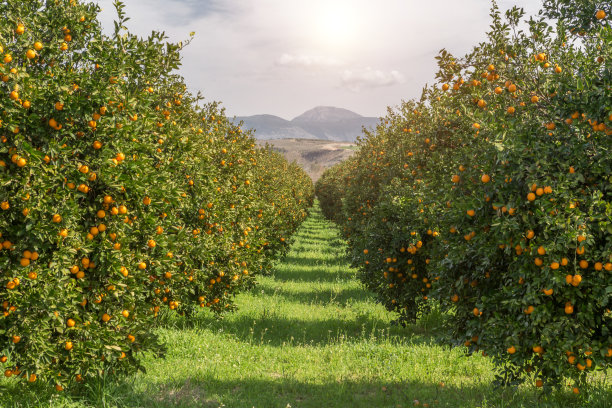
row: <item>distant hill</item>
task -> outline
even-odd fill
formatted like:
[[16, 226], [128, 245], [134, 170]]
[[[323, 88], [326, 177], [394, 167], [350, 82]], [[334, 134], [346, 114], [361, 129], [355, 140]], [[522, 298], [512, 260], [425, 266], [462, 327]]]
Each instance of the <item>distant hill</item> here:
[[324, 170], [348, 158], [355, 153], [357, 148], [354, 144], [347, 142], [343, 142], [307, 139], [285, 138], [274, 140], [258, 140], [257, 143], [261, 146], [269, 145], [275, 150], [283, 154], [289, 162], [295, 162], [303, 168], [310, 176], [316, 182]]
[[362, 127], [374, 128], [380, 119], [373, 117], [365, 117], [351, 111], [340, 108], [319, 106], [306, 112], [289, 121], [274, 115], [260, 115], [236, 117], [236, 122], [244, 121], [244, 129], [255, 129], [255, 138], [262, 140], [277, 139], [316, 139], [333, 141], [354, 142], [362, 133]]

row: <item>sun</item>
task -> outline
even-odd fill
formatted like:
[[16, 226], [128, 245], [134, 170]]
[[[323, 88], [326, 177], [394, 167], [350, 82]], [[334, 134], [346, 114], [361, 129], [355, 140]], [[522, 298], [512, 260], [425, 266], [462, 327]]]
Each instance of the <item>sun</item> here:
[[349, 7], [343, 7], [338, 4], [330, 4], [325, 6], [321, 9], [318, 17], [316, 30], [319, 41], [329, 46], [345, 46], [350, 44], [355, 37], [356, 31], [356, 19]]

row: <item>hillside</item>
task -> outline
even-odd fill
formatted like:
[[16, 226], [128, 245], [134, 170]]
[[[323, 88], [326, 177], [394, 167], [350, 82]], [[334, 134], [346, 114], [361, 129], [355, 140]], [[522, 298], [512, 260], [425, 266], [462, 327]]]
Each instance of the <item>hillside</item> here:
[[324, 140], [292, 138], [290, 139], [258, 140], [258, 144], [263, 146], [267, 144], [271, 145], [273, 149], [283, 154], [289, 162], [296, 161], [309, 175], [316, 182], [324, 170], [348, 158], [354, 153], [355, 145], [347, 142], [336, 142]]
[[250, 116], [242, 116], [234, 118], [236, 122], [244, 121], [243, 128], [248, 129], [255, 129], [255, 137], [260, 140], [281, 139], [314, 139], [334, 141], [354, 142], [358, 136], [362, 134], [363, 127], [370, 128], [375, 127], [379, 119], [374, 117], [365, 117], [351, 111], [341, 108], [320, 106], [303, 113], [290, 121], [276, 116], [267, 114]]

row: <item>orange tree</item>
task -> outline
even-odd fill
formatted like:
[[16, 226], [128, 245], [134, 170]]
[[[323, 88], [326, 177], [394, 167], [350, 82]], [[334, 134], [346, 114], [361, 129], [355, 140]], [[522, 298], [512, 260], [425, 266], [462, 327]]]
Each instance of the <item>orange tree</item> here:
[[[199, 106], [200, 97], [187, 93], [182, 78], [175, 74], [183, 44], [169, 44], [158, 32], [143, 40], [126, 32], [123, 5], [117, 1], [119, 17], [113, 36], [103, 35], [97, 18], [98, 6], [74, 1], [1, 1], [2, 19], [0, 23], [0, 240], [0, 362], [4, 376], [51, 383], [58, 390], [96, 375], [127, 373], [139, 368], [138, 351], [164, 352], [150, 327], [162, 306], [183, 312], [206, 306], [218, 313], [232, 308], [232, 296], [284, 248], [279, 245], [264, 251], [268, 242], [277, 239], [280, 224], [284, 240], [296, 229], [312, 199], [312, 184], [304, 173], [293, 166], [282, 180], [277, 176], [289, 166], [276, 155], [255, 147], [253, 139], [225, 117], [216, 103]], [[279, 189], [270, 191], [268, 183], [274, 183]], [[282, 204], [280, 213], [269, 208]]]
[[[543, 20], [529, 20], [527, 34], [519, 31], [520, 10], [510, 10], [504, 23], [496, 9], [490, 38], [461, 60], [443, 52], [439, 56], [439, 87], [426, 90], [420, 104], [406, 103], [386, 117], [385, 124], [363, 142], [351, 176], [358, 180], [343, 193], [343, 224], [348, 226], [355, 262], [362, 265], [362, 277], [367, 287], [374, 287], [387, 307], [401, 312], [414, 306], [410, 301], [420, 295], [418, 286], [400, 285], [407, 263], [416, 276], [432, 282], [431, 293], [449, 313], [452, 341], [493, 356], [503, 368], [501, 379], [507, 382], [523, 379], [522, 372], [530, 372], [538, 386], [558, 385], [567, 376], [577, 384], [585, 381], [589, 370], [608, 367], [612, 352], [609, 311], [612, 274], [610, 162], [607, 158], [610, 148], [610, 46], [611, 31], [605, 4], [546, 1], [544, 11], [549, 18], [558, 18], [556, 31]], [[416, 256], [400, 255], [420, 242]], [[367, 180], [382, 180], [384, 188]]]

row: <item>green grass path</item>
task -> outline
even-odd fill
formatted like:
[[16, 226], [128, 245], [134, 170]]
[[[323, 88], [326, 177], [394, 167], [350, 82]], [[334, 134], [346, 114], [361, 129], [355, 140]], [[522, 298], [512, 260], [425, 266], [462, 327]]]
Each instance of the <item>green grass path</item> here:
[[[540, 392], [531, 387], [496, 389], [492, 386], [493, 373], [491, 361], [480, 356], [467, 356], [459, 349], [451, 349], [438, 345], [432, 332], [440, 317], [430, 317], [409, 328], [391, 326], [393, 315], [385, 311], [359, 284], [345, 257], [346, 247], [335, 227], [324, 219], [317, 205], [299, 230], [290, 252], [277, 266], [273, 276], [260, 278], [256, 289], [237, 297], [238, 311], [219, 320], [204, 312], [193, 319], [171, 318], [169, 327], [157, 330], [170, 349], [165, 359], [145, 358], [146, 372], [119, 383], [94, 384], [83, 400], [41, 394], [27, 398], [23, 406], [108, 407], [220, 407], [236, 408], [405, 407], [411, 406], [450, 407], [571, 407], [605, 407], [612, 397], [609, 386], [599, 385], [587, 400], [572, 396], [565, 390], [543, 399]], [[0, 406], [12, 406], [23, 398], [7, 394], [0, 401]]]

